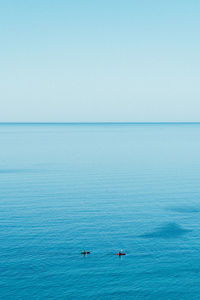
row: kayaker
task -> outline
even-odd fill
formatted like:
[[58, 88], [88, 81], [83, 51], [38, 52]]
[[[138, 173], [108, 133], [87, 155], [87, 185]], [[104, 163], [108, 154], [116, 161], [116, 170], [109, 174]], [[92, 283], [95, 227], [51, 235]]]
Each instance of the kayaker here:
[[84, 250], [80, 253], [83, 255], [90, 254], [90, 252]]
[[116, 253], [116, 255], [121, 256], [122, 255], [126, 255], [126, 254], [119, 251], [120, 252]]

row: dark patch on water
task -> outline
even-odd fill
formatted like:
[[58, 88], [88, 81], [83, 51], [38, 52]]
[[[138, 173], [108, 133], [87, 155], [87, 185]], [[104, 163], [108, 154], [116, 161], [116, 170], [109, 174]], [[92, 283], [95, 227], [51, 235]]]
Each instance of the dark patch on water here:
[[140, 235], [140, 237], [147, 238], [163, 238], [167, 239], [180, 237], [181, 236], [192, 230], [188, 230], [183, 228], [179, 225], [175, 223], [168, 223], [159, 227], [153, 231], [148, 233], [146, 233], [142, 235]]
[[166, 208], [169, 210], [180, 213], [199, 213], [200, 211], [200, 207], [194, 207], [190, 206], [180, 207], [176, 206], [178, 207], [172, 207]]

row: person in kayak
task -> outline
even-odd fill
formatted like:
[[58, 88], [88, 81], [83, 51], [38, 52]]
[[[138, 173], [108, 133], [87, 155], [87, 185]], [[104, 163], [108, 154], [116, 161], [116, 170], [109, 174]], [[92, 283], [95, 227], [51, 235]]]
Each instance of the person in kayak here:
[[90, 254], [90, 252], [83, 250], [81, 253], [81, 254], [86, 255], [86, 254]]
[[122, 255], [126, 255], [126, 254], [120, 251], [117, 253], [116, 254], [116, 255], [121, 256]]

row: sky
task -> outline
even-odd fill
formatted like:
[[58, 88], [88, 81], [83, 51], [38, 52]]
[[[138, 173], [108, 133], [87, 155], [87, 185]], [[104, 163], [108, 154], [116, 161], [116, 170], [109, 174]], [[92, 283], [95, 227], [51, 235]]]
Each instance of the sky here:
[[26, 0], [0, 0], [0, 122], [185, 122], [200, 122], [200, 41], [199, 37], [200, 27], [200, 1], [196, 0], [152, 0]]

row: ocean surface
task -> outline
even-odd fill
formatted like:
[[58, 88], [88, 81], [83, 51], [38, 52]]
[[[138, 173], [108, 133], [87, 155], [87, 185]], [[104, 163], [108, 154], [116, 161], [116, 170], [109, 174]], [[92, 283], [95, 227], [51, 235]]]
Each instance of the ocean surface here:
[[[0, 124], [0, 298], [4, 300], [61, 299], [177, 299], [200, 299], [200, 124], [165, 124]], [[122, 249], [127, 255], [120, 258], [114, 254]], [[84, 249], [92, 253], [84, 257], [79, 253]]]

